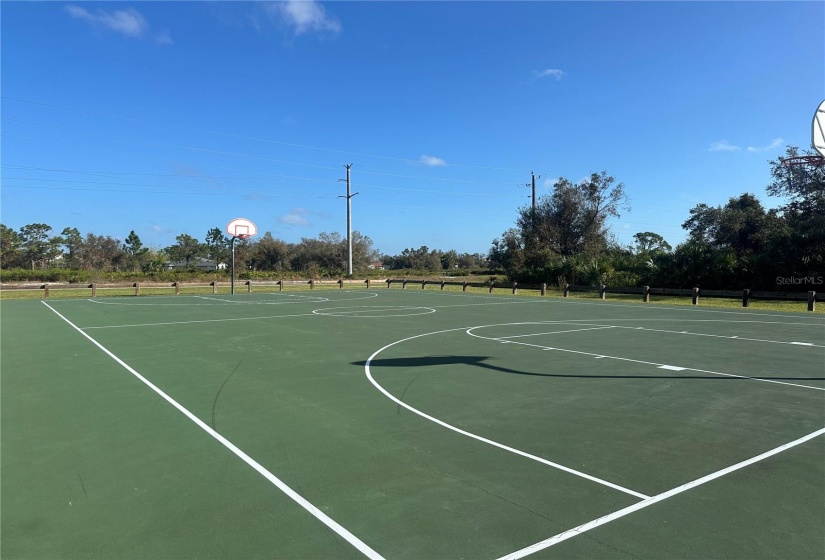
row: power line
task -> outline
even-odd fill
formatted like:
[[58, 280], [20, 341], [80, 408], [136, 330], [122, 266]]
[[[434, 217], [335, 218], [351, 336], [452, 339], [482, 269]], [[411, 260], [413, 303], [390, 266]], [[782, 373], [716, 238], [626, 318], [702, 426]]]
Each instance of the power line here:
[[335, 197], [329, 196], [284, 195], [276, 194], [267, 194], [259, 192], [190, 192], [184, 193], [172, 191], [159, 191], [137, 190], [115, 189], [97, 189], [81, 187], [60, 187], [38, 186], [3, 185], [3, 189], [40, 190], [81, 191], [96, 192], [127, 193], [154, 194], [170, 194], [190, 196], [192, 195], [205, 196], [252, 196], [268, 198], [321, 199], [330, 199]]
[[[24, 103], [106, 117], [120, 119], [196, 132], [219, 135], [229, 137], [313, 150], [324, 151], [339, 154], [390, 160], [420, 164], [419, 160], [353, 152], [285, 142], [261, 138], [204, 129], [125, 116], [45, 103], [7, 96], [0, 96], [0, 98]], [[451, 164], [445, 163], [446, 166], [513, 171], [521, 171], [517, 169], [489, 166], [480, 166], [464, 164]]]

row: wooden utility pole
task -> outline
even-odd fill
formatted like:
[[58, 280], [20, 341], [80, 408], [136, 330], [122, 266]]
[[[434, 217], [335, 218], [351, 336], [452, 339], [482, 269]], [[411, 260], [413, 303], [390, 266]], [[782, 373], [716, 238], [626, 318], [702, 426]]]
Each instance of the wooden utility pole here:
[[[351, 182], [350, 170], [353, 164], [345, 164], [346, 172], [346, 178], [347, 192], [346, 196], [339, 196], [339, 198], [346, 198], [347, 204], [347, 275], [351, 276], [353, 272], [352, 245], [351, 211], [351, 198], [360, 193], [350, 194]], [[339, 181], [343, 181], [341, 178]]]

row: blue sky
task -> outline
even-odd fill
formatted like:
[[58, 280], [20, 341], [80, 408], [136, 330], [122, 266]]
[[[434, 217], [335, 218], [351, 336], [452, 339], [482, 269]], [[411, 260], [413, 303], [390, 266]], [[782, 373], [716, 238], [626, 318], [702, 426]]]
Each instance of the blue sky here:
[[35, 221], [123, 239], [134, 229], [147, 246], [166, 247], [182, 232], [203, 240], [207, 230], [243, 216], [290, 243], [325, 232], [346, 232], [344, 165], [352, 162], [353, 228], [371, 237], [380, 252], [395, 254], [410, 246], [487, 253], [492, 240], [514, 225], [517, 208], [529, 204], [530, 171], [536, 172], [539, 197], [561, 176], [576, 181], [602, 169], [625, 185], [632, 208], [611, 224], [619, 242], [630, 245], [634, 233], [653, 230], [674, 245], [685, 238], [680, 225], [696, 203], [724, 204], [729, 197], [752, 191], [770, 208], [782, 202], [765, 196], [770, 161], [783, 153], [786, 144], [809, 148], [811, 117], [825, 95], [825, 2], [6, 2], [0, 5], [2, 28], [2, 172], [0, 220], [14, 229]]

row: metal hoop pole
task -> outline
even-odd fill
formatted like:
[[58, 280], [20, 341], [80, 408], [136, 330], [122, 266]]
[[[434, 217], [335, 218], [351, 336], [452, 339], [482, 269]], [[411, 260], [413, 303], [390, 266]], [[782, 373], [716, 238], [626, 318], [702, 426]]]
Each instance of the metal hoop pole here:
[[236, 236], [233, 236], [231, 242], [231, 295], [234, 295], [235, 273], [235, 242], [237, 238]]

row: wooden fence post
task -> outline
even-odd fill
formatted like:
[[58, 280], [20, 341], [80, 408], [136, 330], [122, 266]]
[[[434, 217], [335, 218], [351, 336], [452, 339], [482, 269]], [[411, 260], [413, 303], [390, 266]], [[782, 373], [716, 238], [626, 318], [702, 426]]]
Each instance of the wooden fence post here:
[[175, 295], [179, 295], [180, 293], [180, 285], [178, 281], [176, 281], [172, 284], [175, 289]]
[[746, 308], [749, 307], [749, 303], [750, 291], [749, 289], [744, 289], [743, 292], [742, 302], [742, 306]]
[[247, 292], [250, 293], [252, 292], [252, 282], [253, 281], [250, 280], [246, 281], [247, 288]]
[[139, 296], [140, 294], [140, 284], [141, 283], [137, 282], [132, 285], [135, 287], [135, 296]]
[[391, 283], [391, 279], [387, 278], [389, 279], [386, 280], [387, 288], [390, 289]]
[[541, 286], [541, 296], [546, 296], [546, 283], [542, 283]]
[[279, 287], [279, 291], [282, 291], [283, 289], [283, 280], [280, 280], [276, 282]]
[[466, 292], [467, 287], [467, 283], [465, 280], [463, 283], [463, 287], [462, 291], [465, 292]]
[[440, 290], [443, 291], [444, 289], [445, 283], [446, 282], [442, 280], [440, 284]]
[[606, 285], [602, 284], [599, 288], [599, 295], [600, 299], [605, 300], [606, 293], [606, 289], [607, 289]]
[[648, 303], [650, 302], [650, 287], [648, 286], [644, 286], [643, 289], [643, 302]]
[[313, 290], [315, 286], [315, 281], [316, 280], [312, 279], [309, 281], [310, 287], [310, 289]]
[[492, 280], [489, 285], [489, 293], [493, 293], [494, 283]]
[[809, 291], [808, 294], [807, 306], [807, 310], [810, 312], [814, 312], [815, 310], [816, 296], [816, 292], [814, 291]]
[[515, 295], [517, 294], [517, 282], [514, 281], [513, 283], [512, 290], [512, 294]]
[[339, 289], [343, 289], [344, 281], [343, 279], [339, 279], [338, 284], [339, 282]]
[[216, 295], [217, 283], [216, 281], [213, 281], [209, 283], [212, 288], [212, 293]]
[[90, 285], [92, 292], [92, 296], [93, 298], [96, 297], [96, 285], [97, 284], [93, 283]]
[[408, 281], [406, 278], [402, 280], [402, 289], [406, 289], [406, 285]]
[[426, 289], [425, 288], [425, 286], [427, 282], [426, 280], [422, 280], [422, 290]]
[[369, 278], [365, 280], [366, 286], [366, 287], [369, 291], [370, 287], [370, 280]]
[[43, 284], [42, 286], [41, 284], [41, 289], [44, 289], [44, 297], [47, 298], [49, 297], [49, 288], [48, 284]]
[[569, 290], [570, 286], [569, 284], [565, 284], [563, 290], [563, 297], [566, 298], [567, 298], [569, 294]]
[[694, 287], [693, 289], [692, 300], [692, 305], [698, 305], [699, 301], [699, 291], [700, 291], [698, 287]]

